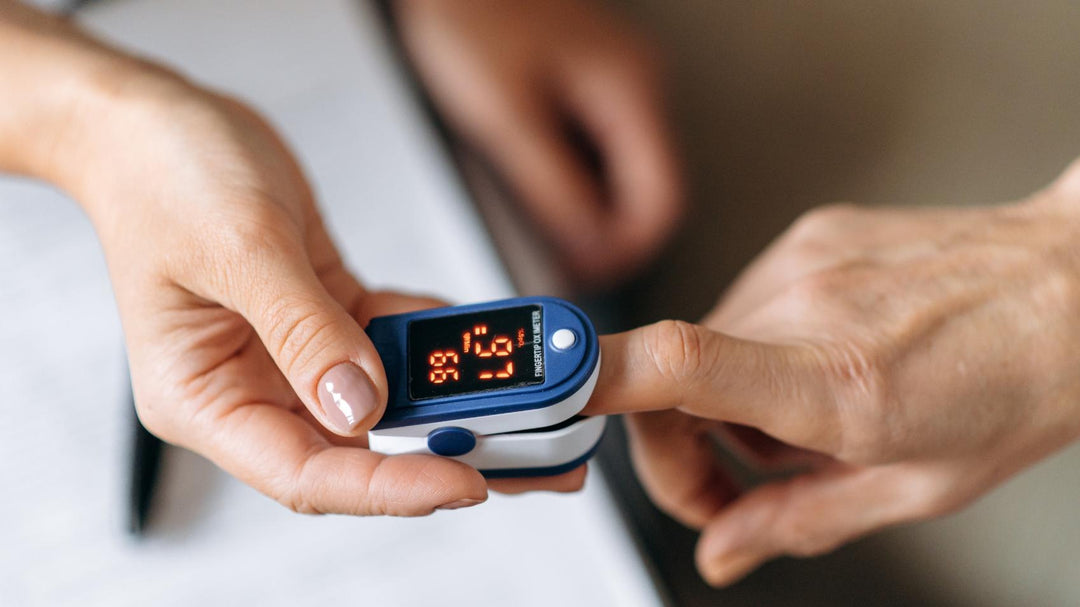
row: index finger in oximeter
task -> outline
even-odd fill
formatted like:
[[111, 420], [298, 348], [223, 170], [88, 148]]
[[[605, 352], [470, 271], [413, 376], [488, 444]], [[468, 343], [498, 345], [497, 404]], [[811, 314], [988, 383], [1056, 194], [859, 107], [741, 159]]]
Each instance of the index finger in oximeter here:
[[581, 465], [593, 454], [603, 434], [606, 418], [579, 416], [594, 389], [599, 371], [600, 353], [596, 332], [588, 318], [575, 306], [555, 297], [527, 297], [480, 304], [433, 309], [373, 319], [366, 329], [383, 362], [388, 377], [389, 402], [382, 420], [369, 433], [369, 447], [383, 454], [427, 453], [450, 457], [470, 465], [490, 477], [556, 475]]

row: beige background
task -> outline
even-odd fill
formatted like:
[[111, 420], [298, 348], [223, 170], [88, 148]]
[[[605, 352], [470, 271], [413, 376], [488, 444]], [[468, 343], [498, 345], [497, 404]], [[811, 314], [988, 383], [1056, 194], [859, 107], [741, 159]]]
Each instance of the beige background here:
[[[1071, 2], [937, 1], [720, 2], [713, 0], [624, 0], [633, 14], [654, 31], [670, 54], [674, 108], [688, 162], [694, 213], [659, 270], [633, 289], [632, 317], [639, 321], [662, 317], [699, 318], [740, 268], [803, 210], [828, 201], [851, 200], [874, 204], [967, 204], [1018, 199], [1047, 183], [1080, 152], [1080, 4]], [[1001, 488], [964, 513], [940, 521], [885, 533], [821, 561], [777, 564], [727, 594], [725, 604], [859, 604], [874, 596], [894, 604], [1009, 605], [1080, 605], [1080, 448], [1074, 448]]]

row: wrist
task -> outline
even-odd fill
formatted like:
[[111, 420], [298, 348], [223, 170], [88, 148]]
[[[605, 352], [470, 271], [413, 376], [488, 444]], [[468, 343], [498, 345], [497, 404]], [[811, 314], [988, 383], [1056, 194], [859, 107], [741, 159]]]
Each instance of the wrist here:
[[49, 157], [58, 139], [66, 135], [72, 103], [78, 96], [80, 76], [91, 66], [102, 61], [104, 50], [82, 35], [65, 20], [17, 3], [4, 4], [0, 11], [0, 89], [5, 91], [5, 102], [0, 109], [0, 170], [46, 179], [50, 177]]
[[180, 82], [179, 78], [146, 62], [128, 56], [95, 41], [78, 30], [68, 21], [15, 3], [0, 9], [0, 89], [9, 93], [0, 109], [0, 171], [20, 174], [49, 182], [79, 198], [79, 191], [86, 178], [109, 151], [101, 148], [110, 141], [109, 131], [117, 123], [116, 117], [146, 102], [150, 82]]
[[104, 59], [72, 76], [55, 91], [57, 110], [49, 119], [54, 130], [45, 146], [36, 158], [35, 176], [50, 182], [69, 193], [90, 213], [98, 200], [107, 195], [108, 183], [121, 177], [120, 169], [130, 164], [130, 159], [138, 157], [138, 147], [153, 135], [149, 128], [169, 100], [188, 96], [194, 88], [177, 75], [159, 67], [128, 57], [118, 55]]

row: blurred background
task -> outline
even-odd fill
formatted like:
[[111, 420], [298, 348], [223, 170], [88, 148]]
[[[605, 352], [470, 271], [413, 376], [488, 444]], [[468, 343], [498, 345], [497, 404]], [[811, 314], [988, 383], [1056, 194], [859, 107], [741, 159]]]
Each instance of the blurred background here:
[[[1075, 51], [1080, 5], [1068, 1], [734, 2], [711, 0], [611, 0], [610, 8], [628, 15], [658, 41], [666, 57], [668, 96], [689, 183], [690, 216], [661, 258], [628, 286], [582, 299], [605, 329], [618, 330], [664, 318], [699, 319], [746, 264], [802, 212], [826, 202], [845, 200], [874, 205], [959, 205], [1016, 200], [1045, 185], [1080, 153], [1080, 55]], [[779, 559], [728, 590], [708, 590], [693, 570], [694, 535], [651, 507], [630, 475], [617, 431], [602, 453], [602, 474], [580, 498], [537, 496], [502, 501], [452, 520], [441, 514], [421, 524], [361, 522], [347, 528], [358, 544], [377, 537], [387, 552], [368, 550], [351, 565], [359, 581], [381, 554], [392, 554], [383, 582], [369, 581], [378, 604], [423, 605], [488, 582], [469, 567], [521, 558], [531, 575], [499, 575], [499, 584], [453, 604], [669, 605], [1080, 605], [1080, 446], [1035, 466], [956, 516], [881, 533], [817, 559]], [[314, 125], [346, 70], [400, 83], [366, 95], [383, 121], [408, 131], [388, 136], [389, 148], [353, 150], [374, 162], [399, 163], [440, 176], [396, 194], [402, 172], [381, 174], [377, 192], [479, 203], [482, 218], [460, 211], [459, 225], [500, 225], [497, 197], [469, 153], [437, 130], [416, 134], [410, 124], [439, 121], [417, 101], [413, 112], [392, 115], [384, 108], [419, 93], [375, 10], [361, 9], [330, 35], [314, 11], [341, 10], [340, 3], [172, 2], [161, 0], [111, 0], [84, 4], [77, 15], [97, 30], [230, 89], [245, 91], [286, 130], [326, 198], [347, 198], [356, 176], [326, 144], [342, 144], [330, 127]], [[109, 539], [105, 548], [71, 547], [73, 536], [96, 538], [121, 535], [119, 526], [79, 536], [80, 526], [108, 526], [119, 503], [91, 507], [89, 520], [70, 520], [75, 491], [54, 495], [51, 511], [24, 504], [2, 510], [13, 523], [0, 537], [6, 570], [0, 604], [182, 604], [187, 599], [308, 603], [315, 595], [299, 591], [316, 578], [330, 601], [344, 581], [321, 570], [275, 569], [274, 587], [257, 589], [260, 572], [241, 565], [252, 546], [320, 554], [343, 528], [305, 521], [300, 527], [218, 473], [194, 455], [176, 453], [167, 464], [158, 532], [142, 543]], [[552, 285], [550, 269], [516, 261], [524, 257], [496, 241], [508, 275], [489, 283], [455, 286], [417, 270], [373, 268], [374, 282], [415, 286], [468, 299]], [[66, 241], [92, 248], [77, 214], [48, 197], [45, 216], [35, 218], [4, 204], [0, 250], [11, 259], [30, 259], [37, 245], [17, 235], [27, 221], [66, 228]], [[409, 565], [411, 551], [459, 537], [476, 538], [466, 555]], [[306, 44], [266, 34], [376, 38], [386, 47], [364, 43], [308, 48], [319, 60], [299, 63]], [[98, 307], [84, 322], [103, 322], [115, 333], [106, 283], [68, 291]], [[33, 276], [13, 285], [6, 304], [26, 311], [37, 302], [31, 290], [56, 286]], [[0, 480], [32, 495], [41, 482], [70, 483], [69, 477], [14, 473], [7, 463]], [[328, 60], [327, 49], [374, 54], [317, 79], [312, 68]], [[112, 350], [108, 367], [106, 409], [122, 400], [122, 352]], [[123, 563], [142, 561], [143, 580], [131, 581], [117, 564], [72, 574], [71, 564], [97, 558]], [[212, 537], [240, 521], [255, 528], [234, 536], [216, 561], [202, 554]], [[275, 71], [278, 77], [313, 81], [306, 94], [284, 98], [265, 80]], [[14, 435], [18, 419], [5, 419], [9, 457], [47, 452]], [[126, 437], [119, 412], [95, 440], [78, 439], [87, 450]], [[0, 331], [5, 342], [29, 348], [39, 333], [7, 326]], [[47, 198], [24, 183], [0, 189], [1, 199]], [[270, 66], [243, 59], [262, 43], [278, 49]], [[178, 578], [153, 573], [193, 558], [204, 561]], [[192, 591], [199, 574], [223, 584], [221, 593]], [[468, 261], [498, 266], [493, 250], [481, 249]], [[254, 26], [230, 26], [239, 15], [262, 10]], [[33, 392], [12, 370], [0, 384]], [[26, 365], [56, 359], [49, 348], [41, 346]], [[198, 44], [219, 44], [220, 57], [192, 51]], [[343, 222], [359, 219], [329, 203], [328, 213]], [[237, 567], [238, 584], [228, 585], [218, 568]], [[122, 494], [120, 472], [107, 478], [107, 490]], [[431, 194], [458, 189], [462, 173], [470, 196]], [[126, 454], [117, 447], [107, 465], [119, 468]], [[360, 244], [344, 246], [357, 260], [369, 252]], [[58, 530], [47, 525], [50, 513], [68, 522]], [[571, 537], [575, 543], [542, 542], [544, 537]], [[94, 337], [103, 349], [120, 338]], [[105, 279], [99, 261], [92, 261], [94, 276]], [[77, 600], [92, 579], [94, 592]], [[152, 584], [168, 578], [164, 594]], [[513, 535], [533, 524], [534, 535]], [[394, 550], [395, 537], [412, 546]]]

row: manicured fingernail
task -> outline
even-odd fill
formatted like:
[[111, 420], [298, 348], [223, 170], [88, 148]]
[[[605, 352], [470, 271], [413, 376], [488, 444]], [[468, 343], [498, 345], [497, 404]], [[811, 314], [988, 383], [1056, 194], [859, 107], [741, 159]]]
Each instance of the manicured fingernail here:
[[341, 363], [332, 368], [324, 374], [319, 383], [318, 394], [326, 420], [330, 425], [332, 430], [348, 434], [363, 420], [377, 408], [377, 392], [370, 378], [358, 367], [351, 363]]
[[440, 510], [452, 510], [474, 506], [484, 502], [481, 500], [466, 498], [464, 498], [436, 507]]

